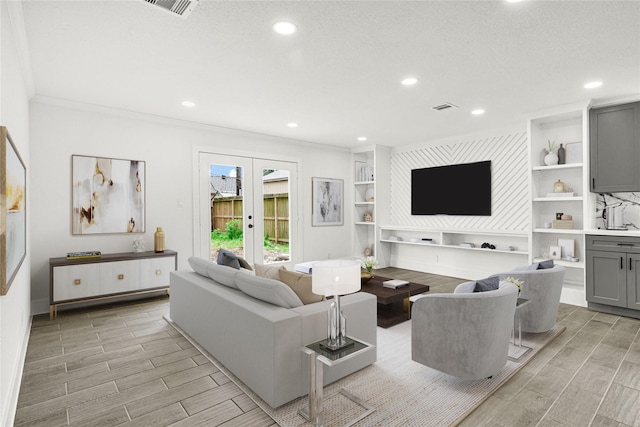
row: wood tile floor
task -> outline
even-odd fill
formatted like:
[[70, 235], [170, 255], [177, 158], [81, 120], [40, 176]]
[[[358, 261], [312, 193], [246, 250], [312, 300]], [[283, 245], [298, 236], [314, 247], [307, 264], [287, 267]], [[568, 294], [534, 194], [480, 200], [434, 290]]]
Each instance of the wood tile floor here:
[[62, 312], [56, 320], [50, 321], [48, 316], [34, 316], [15, 420], [15, 426], [180, 426], [276, 426], [275, 422], [162, 318], [169, 311], [167, 296], [149, 300], [71, 312]]
[[[273, 421], [162, 318], [168, 311], [168, 298], [161, 298], [61, 313], [58, 319], [50, 321], [47, 316], [35, 316], [33, 321], [15, 422], [15, 426], [197, 426], [276, 426]], [[592, 312], [584, 308], [561, 304], [558, 319], [568, 329], [462, 422], [462, 426], [581, 426], [640, 426], [640, 320]], [[429, 284], [432, 292], [450, 292], [463, 280], [392, 268], [377, 270], [380, 275]], [[367, 426], [365, 418], [359, 425]]]

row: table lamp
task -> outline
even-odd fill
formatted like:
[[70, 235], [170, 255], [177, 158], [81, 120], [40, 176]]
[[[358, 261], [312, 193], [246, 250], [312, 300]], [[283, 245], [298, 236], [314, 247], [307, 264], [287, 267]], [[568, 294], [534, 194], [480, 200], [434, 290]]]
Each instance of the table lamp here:
[[340, 301], [340, 295], [345, 295], [359, 291], [361, 286], [360, 269], [360, 262], [356, 260], [329, 260], [314, 263], [312, 267], [312, 292], [319, 295], [332, 296], [334, 297], [328, 312], [328, 339], [319, 345], [323, 348], [332, 351], [337, 351], [353, 345], [353, 342], [347, 338], [346, 329], [346, 320], [341, 312]]

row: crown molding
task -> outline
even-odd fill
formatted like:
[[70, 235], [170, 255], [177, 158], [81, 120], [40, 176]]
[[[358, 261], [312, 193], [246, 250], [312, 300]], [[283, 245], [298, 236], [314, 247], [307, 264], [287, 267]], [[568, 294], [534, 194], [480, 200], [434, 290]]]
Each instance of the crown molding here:
[[168, 125], [179, 126], [187, 128], [209, 131], [213, 131], [230, 135], [245, 137], [260, 138], [267, 141], [280, 142], [280, 143], [287, 142], [310, 147], [315, 147], [330, 148], [335, 150], [349, 152], [348, 148], [283, 137], [238, 129], [203, 123], [167, 117], [129, 110], [75, 101], [61, 98], [39, 95], [35, 95], [31, 100], [31, 104], [36, 103], [55, 106], [83, 111], [115, 116], [137, 120], [143, 120]]

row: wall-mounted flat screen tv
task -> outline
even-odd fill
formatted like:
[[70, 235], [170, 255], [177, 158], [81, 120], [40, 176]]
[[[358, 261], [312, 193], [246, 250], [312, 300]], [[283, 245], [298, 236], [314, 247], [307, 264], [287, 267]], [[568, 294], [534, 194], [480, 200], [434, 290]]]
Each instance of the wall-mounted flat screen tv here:
[[411, 215], [435, 215], [439, 214], [456, 215], [490, 216], [492, 203], [491, 160], [477, 162], [416, 169], [411, 170]]

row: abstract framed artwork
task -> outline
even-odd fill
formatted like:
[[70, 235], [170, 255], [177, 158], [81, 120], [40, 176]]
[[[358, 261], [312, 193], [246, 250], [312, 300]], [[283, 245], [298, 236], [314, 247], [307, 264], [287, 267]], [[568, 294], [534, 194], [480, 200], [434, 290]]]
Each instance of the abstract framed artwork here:
[[128, 233], [145, 233], [145, 186], [146, 182], [144, 161], [119, 159], [78, 155], [72, 155], [72, 235]]
[[343, 215], [344, 210], [343, 207], [344, 191], [343, 180], [339, 179], [323, 178], [312, 177], [312, 226], [332, 226], [343, 225], [344, 220]]
[[6, 295], [26, 256], [26, 167], [5, 126], [0, 128], [0, 206], [0, 295]]

